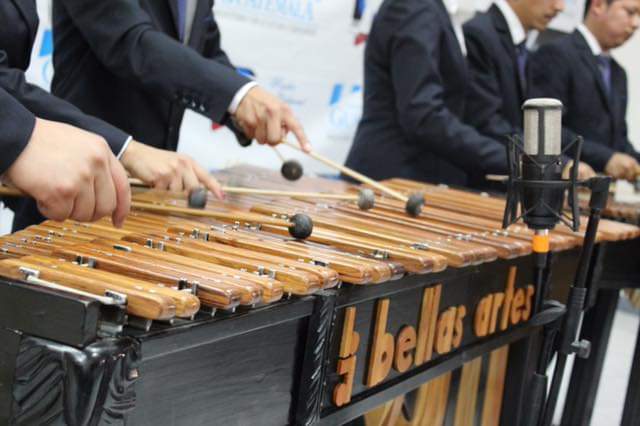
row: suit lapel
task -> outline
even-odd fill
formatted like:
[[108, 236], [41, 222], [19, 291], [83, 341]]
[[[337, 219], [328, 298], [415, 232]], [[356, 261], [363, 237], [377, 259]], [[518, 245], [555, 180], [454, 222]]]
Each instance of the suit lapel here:
[[614, 134], [618, 134], [618, 128], [627, 117], [624, 117], [625, 107], [625, 103], [627, 102], [626, 83], [624, 71], [616, 61], [612, 59], [611, 72], [611, 90], [609, 98], [612, 120], [614, 124]]
[[442, 0], [436, 0], [435, 3], [439, 6], [441, 17], [445, 32], [448, 36], [449, 44], [453, 44], [455, 47], [450, 52], [453, 59], [458, 63], [457, 68], [461, 70], [465, 74], [468, 72], [466, 59], [460, 46], [460, 43], [453, 27], [453, 23], [448, 11]]
[[179, 39], [179, 21], [178, 23], [179, 18], [177, 2], [177, 0], [166, 0], [169, 6], [171, 12], [173, 24], [174, 24], [174, 34], [176, 39]]
[[510, 67], [510, 71], [514, 78], [514, 81], [518, 81], [517, 88], [521, 100], [524, 100], [526, 91], [526, 82], [521, 79], [517, 63], [517, 55], [513, 40], [507, 22], [499, 8], [494, 3], [489, 10], [489, 13], [496, 29], [498, 33], [501, 44], [505, 52], [510, 59], [509, 63], [505, 62], [505, 66]]
[[30, 39], [30, 45], [33, 45], [37, 32], [38, 24], [39, 22], [36, 5], [34, 0], [11, 0], [15, 6], [22, 16], [29, 29]]
[[597, 60], [583, 36], [576, 30], [573, 35], [575, 43], [579, 50], [581, 59], [585, 65], [589, 68], [597, 83], [597, 87], [603, 103], [611, 115], [612, 109], [610, 97], [607, 93], [606, 87], [599, 67], [597, 63]]
[[197, 2], [196, 9], [194, 14], [193, 21], [191, 29], [191, 33], [189, 36], [189, 45], [194, 48], [198, 49], [200, 44], [202, 40], [202, 35], [205, 29], [205, 18], [213, 6], [210, 1], [206, 0], [198, 0]]

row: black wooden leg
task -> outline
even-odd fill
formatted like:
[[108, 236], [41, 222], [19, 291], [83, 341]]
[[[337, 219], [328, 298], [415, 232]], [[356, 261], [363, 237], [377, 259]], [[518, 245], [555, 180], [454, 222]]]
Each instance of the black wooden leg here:
[[619, 298], [619, 289], [599, 289], [596, 304], [585, 315], [582, 326], [581, 339], [590, 340], [592, 349], [589, 359], [575, 359], [562, 418], [561, 426], [587, 426], [590, 422], [610, 335], [611, 329]]
[[298, 389], [298, 400], [293, 416], [295, 425], [306, 426], [314, 424], [319, 419], [323, 387], [325, 378], [324, 371], [326, 355], [328, 349], [331, 329], [334, 318], [335, 296], [335, 291], [324, 291], [316, 294], [314, 310], [309, 320], [309, 324], [301, 377]]
[[635, 350], [626, 396], [621, 426], [627, 426], [636, 425], [640, 420], [640, 349], [640, 327], [639, 327]]

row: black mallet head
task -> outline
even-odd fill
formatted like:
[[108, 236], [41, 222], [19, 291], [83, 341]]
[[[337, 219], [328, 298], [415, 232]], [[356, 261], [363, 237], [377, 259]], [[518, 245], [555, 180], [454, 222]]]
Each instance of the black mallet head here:
[[374, 191], [368, 188], [364, 188], [359, 191], [357, 203], [358, 207], [362, 210], [368, 210], [374, 207], [375, 203], [375, 195]]
[[311, 234], [313, 229], [313, 222], [311, 218], [305, 214], [299, 213], [290, 217], [290, 225], [288, 229], [290, 235], [297, 239], [304, 239], [308, 238]]
[[424, 204], [424, 195], [421, 193], [412, 193], [408, 199], [405, 208], [406, 212], [412, 217], [418, 217], [422, 211]]
[[202, 187], [192, 189], [193, 190], [189, 191], [188, 200], [188, 206], [191, 208], [204, 209], [206, 205], [208, 196], [208, 192], [206, 188]]
[[291, 181], [295, 181], [299, 179], [303, 174], [303, 168], [301, 164], [296, 160], [287, 160], [282, 164], [281, 171], [282, 176], [286, 179]]

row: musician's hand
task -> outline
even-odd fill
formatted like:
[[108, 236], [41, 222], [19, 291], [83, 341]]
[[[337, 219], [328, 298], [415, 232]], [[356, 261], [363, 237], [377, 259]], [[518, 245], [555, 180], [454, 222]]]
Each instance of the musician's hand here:
[[61, 221], [69, 218], [80, 221], [93, 221], [110, 214], [115, 226], [120, 227], [130, 209], [131, 195], [125, 170], [111, 152], [106, 142], [102, 137], [66, 124], [36, 118], [36, 123], [29, 143], [5, 174], [5, 179], [11, 184], [35, 199], [41, 213], [51, 219]]
[[214, 177], [196, 163], [191, 157], [173, 152], [162, 150], [148, 146], [136, 141], [132, 141], [121, 157], [121, 161], [131, 176], [139, 179], [157, 189], [168, 189], [174, 191], [182, 191], [204, 186], [212, 192], [219, 198], [223, 198], [221, 187]]
[[625, 179], [631, 181], [635, 180], [638, 170], [640, 167], [637, 162], [633, 157], [623, 153], [614, 153], [605, 166], [605, 173], [617, 179]]
[[240, 103], [234, 116], [235, 120], [240, 126], [247, 137], [251, 139], [255, 139], [262, 144], [276, 145], [282, 142], [286, 138], [289, 131], [293, 132], [301, 147], [306, 152], [311, 151], [311, 146], [302, 126], [294, 115], [290, 107], [285, 103], [257, 85], [249, 90]]
[[[595, 171], [587, 163], [581, 162], [578, 165], [578, 171], [577, 180], [586, 180], [596, 176]], [[564, 180], [570, 177], [571, 170], [573, 166], [573, 161], [569, 161], [563, 170], [562, 176]]]

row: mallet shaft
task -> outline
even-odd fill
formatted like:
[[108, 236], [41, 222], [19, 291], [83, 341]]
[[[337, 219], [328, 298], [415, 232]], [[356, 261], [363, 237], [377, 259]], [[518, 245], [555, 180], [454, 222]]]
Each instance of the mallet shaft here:
[[[366, 176], [361, 174], [354, 170], [333, 161], [313, 151], [311, 151], [306, 153], [306, 154], [330, 167], [335, 169], [348, 176], [362, 183], [369, 185], [390, 196], [406, 203], [408, 201], [408, 197], [394, 190], [389, 188], [382, 184]], [[295, 149], [302, 151], [302, 149], [297, 145], [288, 141], [283, 141], [283, 143]]]

